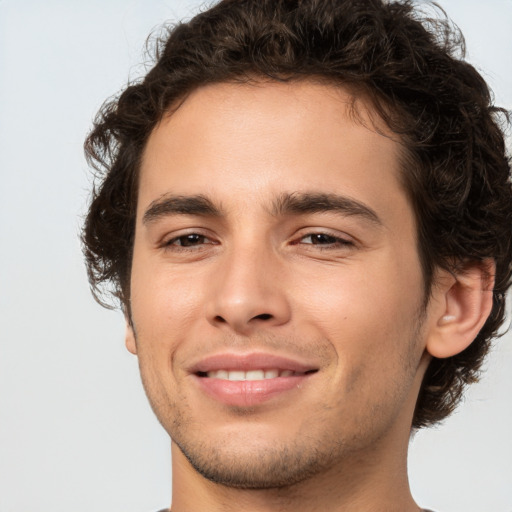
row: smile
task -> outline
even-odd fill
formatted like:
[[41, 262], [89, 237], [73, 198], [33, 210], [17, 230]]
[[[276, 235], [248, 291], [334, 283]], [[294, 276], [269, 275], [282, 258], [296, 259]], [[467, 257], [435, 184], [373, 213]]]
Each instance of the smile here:
[[196, 384], [198, 389], [204, 396], [228, 406], [243, 407], [253, 407], [292, 393], [302, 393], [307, 382], [321, 369], [315, 361], [304, 362], [293, 357], [286, 357], [265, 353], [248, 353], [244, 354], [228, 353], [222, 353], [206, 357], [191, 366], [189, 371]]
[[295, 372], [291, 370], [267, 369], [257, 369], [248, 371], [234, 370], [225, 370], [224, 369], [206, 372], [199, 372], [198, 376], [216, 379], [220, 379], [232, 381], [254, 381], [279, 378], [280, 377], [288, 377], [302, 375], [313, 372]]

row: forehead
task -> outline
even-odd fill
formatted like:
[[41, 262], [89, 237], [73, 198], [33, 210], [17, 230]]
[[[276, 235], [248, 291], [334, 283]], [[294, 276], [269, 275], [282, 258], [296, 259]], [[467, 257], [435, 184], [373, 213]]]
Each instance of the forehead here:
[[266, 203], [285, 193], [335, 192], [371, 203], [378, 209], [382, 203], [398, 198], [397, 206], [405, 208], [405, 197], [399, 182], [400, 162], [400, 146], [365, 102], [342, 88], [308, 82], [277, 83], [277, 82], [245, 84], [222, 83], [203, 87], [196, 90], [158, 124], [149, 139], [142, 159], [139, 194], [139, 212], [164, 194], [213, 196], [227, 206], [239, 200]]

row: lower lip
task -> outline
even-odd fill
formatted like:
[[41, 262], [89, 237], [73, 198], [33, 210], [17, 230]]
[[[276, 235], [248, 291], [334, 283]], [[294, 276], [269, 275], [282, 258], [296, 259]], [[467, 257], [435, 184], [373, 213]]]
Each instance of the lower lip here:
[[222, 379], [194, 376], [200, 387], [206, 394], [218, 401], [230, 406], [245, 407], [249, 407], [261, 404], [279, 395], [301, 388], [305, 382], [313, 374], [306, 374], [297, 376], [279, 377], [271, 379], [248, 381], [233, 381]]

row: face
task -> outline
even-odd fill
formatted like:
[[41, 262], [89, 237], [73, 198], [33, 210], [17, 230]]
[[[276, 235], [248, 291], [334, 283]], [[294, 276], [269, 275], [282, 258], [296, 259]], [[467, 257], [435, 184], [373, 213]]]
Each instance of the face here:
[[247, 85], [219, 84], [198, 89], [156, 127], [148, 142], [142, 162], [131, 283], [132, 328], [128, 329], [127, 346], [138, 355], [143, 382], [155, 413], [188, 463], [209, 479], [232, 486], [262, 488], [289, 485], [364, 457], [376, 458], [397, 448], [397, 439], [407, 436], [424, 367], [424, 330], [429, 314], [422, 315], [424, 292], [412, 210], [399, 181], [399, 144], [372, 127], [364, 103], [356, 101], [360, 122], [350, 112], [351, 95], [341, 89], [309, 83]]

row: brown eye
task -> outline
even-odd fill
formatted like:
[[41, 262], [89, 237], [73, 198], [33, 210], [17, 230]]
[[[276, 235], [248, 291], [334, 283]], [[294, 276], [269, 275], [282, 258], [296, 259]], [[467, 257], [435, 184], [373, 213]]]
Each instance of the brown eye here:
[[310, 239], [310, 242], [303, 242], [306, 243], [310, 243], [315, 245], [322, 244], [322, 245], [329, 244], [333, 244], [339, 241], [340, 240], [332, 236], [322, 233], [318, 233], [316, 234], [312, 234], [307, 236], [302, 240], [306, 239]]
[[335, 247], [340, 247], [350, 245], [354, 245], [350, 241], [334, 236], [324, 233], [311, 233], [301, 238], [301, 243], [308, 245], [328, 246]]
[[203, 235], [193, 233], [185, 235], [183, 235], [175, 238], [169, 241], [167, 245], [173, 245], [185, 247], [190, 247], [200, 245], [207, 243], [207, 238]]

